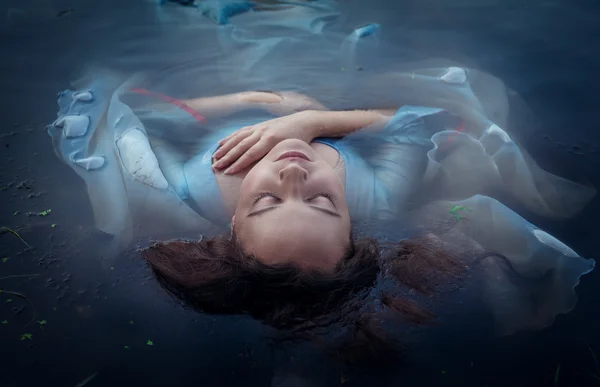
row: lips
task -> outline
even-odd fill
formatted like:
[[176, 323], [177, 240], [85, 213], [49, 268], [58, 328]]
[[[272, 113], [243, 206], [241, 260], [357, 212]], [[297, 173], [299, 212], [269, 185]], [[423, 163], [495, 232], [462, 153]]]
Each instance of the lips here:
[[307, 161], [311, 161], [309, 157], [305, 154], [301, 152], [297, 151], [287, 151], [280, 155], [276, 161], [282, 160], [284, 159], [295, 158], [302, 159]]

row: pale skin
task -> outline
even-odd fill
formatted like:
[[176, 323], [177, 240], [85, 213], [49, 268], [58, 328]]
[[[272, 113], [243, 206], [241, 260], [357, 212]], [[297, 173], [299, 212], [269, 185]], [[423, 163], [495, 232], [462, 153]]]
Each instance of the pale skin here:
[[328, 111], [318, 101], [296, 93], [248, 92], [230, 95], [189, 100], [185, 102], [203, 115], [222, 116], [244, 109], [262, 107], [280, 117], [243, 128], [222, 140], [213, 158], [215, 175], [226, 205], [232, 215], [232, 226], [246, 253], [251, 254], [268, 264], [292, 263], [303, 269], [325, 271], [332, 270], [344, 255], [349, 245], [351, 223], [345, 192], [346, 167], [334, 148], [312, 141], [318, 137], [341, 137], [364, 128], [376, 130], [383, 127], [395, 110]]

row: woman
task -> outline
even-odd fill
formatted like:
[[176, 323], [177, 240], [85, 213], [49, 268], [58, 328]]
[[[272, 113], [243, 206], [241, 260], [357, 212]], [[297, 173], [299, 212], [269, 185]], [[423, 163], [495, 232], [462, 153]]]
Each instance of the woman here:
[[[394, 110], [328, 111], [320, 102], [296, 93], [249, 92], [181, 101], [126, 84], [113, 93], [109, 104], [101, 88], [63, 93], [58, 101], [63, 109], [50, 131], [61, 155], [68, 155], [72, 166], [85, 178], [102, 230], [115, 234], [130, 229], [129, 222], [148, 224], [149, 214], [161, 221], [169, 216], [186, 227], [207, 231], [206, 223], [230, 228], [228, 235], [208, 238], [210, 231], [199, 241], [158, 243], [143, 252], [163, 286], [193, 308], [215, 313], [248, 313], [273, 326], [298, 330], [351, 319], [354, 327], [372, 342], [371, 322], [362, 321], [377, 312], [378, 302], [366, 302], [368, 293], [412, 323], [424, 323], [434, 316], [419, 305], [419, 295], [428, 296], [461, 283], [476, 269], [482, 297], [494, 315], [496, 332], [503, 334], [549, 325], [557, 314], [569, 311], [575, 304], [574, 288], [582, 275], [593, 269], [593, 261], [583, 258], [494, 199], [476, 193], [495, 193], [500, 188], [530, 209], [539, 213], [564, 215], [576, 210], [581, 197], [570, 208], [554, 206], [557, 197], [573, 197], [586, 189], [542, 171], [522, 154], [509, 135], [489, 120], [481, 120], [477, 114], [460, 116], [439, 108], [404, 106]], [[374, 239], [360, 239], [356, 224], [382, 223], [393, 225], [392, 237], [403, 242], [385, 249]], [[449, 68], [411, 73], [426, 86], [437, 80], [446, 90], [455, 86], [447, 79], [464, 69]], [[390, 277], [407, 292], [375, 292], [381, 282]], [[105, 127], [101, 123], [103, 102], [107, 106]], [[402, 233], [400, 226], [414, 231]], [[437, 190], [435, 197], [425, 194]]]
[[[509, 128], [510, 97], [502, 81], [481, 72], [444, 63], [407, 65], [407, 51], [386, 44], [384, 56], [376, 54], [378, 23], [367, 24], [346, 35], [345, 19], [334, 1], [276, 3], [265, 12], [243, 1], [218, 1], [199, 4], [207, 18], [198, 18], [198, 12], [189, 13], [194, 28], [176, 30], [166, 56], [179, 62], [151, 78], [137, 77], [124, 82], [109, 76], [97, 76], [80, 91], [65, 91], [59, 95], [59, 118], [49, 128], [58, 155], [85, 180], [98, 228], [126, 244], [134, 237], [164, 238], [190, 236], [192, 240], [157, 243], [143, 252], [162, 286], [192, 308], [213, 313], [248, 313], [266, 323], [323, 343], [314, 333], [339, 329], [350, 349], [374, 349], [377, 354], [386, 354], [390, 340], [383, 338], [377, 322], [389, 312], [408, 324], [420, 324], [434, 320], [434, 295], [466, 295], [460, 289], [467, 284], [477, 287], [473, 293], [491, 312], [496, 333], [503, 334], [548, 326], [557, 314], [571, 310], [576, 302], [574, 290], [581, 276], [593, 269], [593, 264], [495, 199], [509, 199], [512, 207], [549, 217], [566, 218], [580, 211], [594, 194], [594, 190], [542, 171], [503, 128]], [[288, 92], [238, 91], [267, 88]], [[174, 30], [171, 22], [161, 33]]]

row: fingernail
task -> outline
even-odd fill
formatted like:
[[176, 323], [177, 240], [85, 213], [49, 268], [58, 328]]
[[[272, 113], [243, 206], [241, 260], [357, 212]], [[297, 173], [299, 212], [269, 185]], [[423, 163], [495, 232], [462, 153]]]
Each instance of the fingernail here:
[[227, 175], [235, 173], [233, 172], [235, 171], [231, 168], [227, 169], [224, 172], [224, 174], [228, 174]]
[[213, 164], [213, 168], [217, 169], [220, 168], [221, 164], [220, 162], [216, 162], [214, 163]]

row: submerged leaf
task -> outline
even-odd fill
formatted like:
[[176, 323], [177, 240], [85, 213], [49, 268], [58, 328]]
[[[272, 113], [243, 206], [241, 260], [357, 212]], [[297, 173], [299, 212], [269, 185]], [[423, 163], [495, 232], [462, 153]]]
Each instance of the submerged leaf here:
[[456, 219], [459, 220], [463, 219], [463, 218], [458, 212], [462, 211], [466, 211], [465, 210], [470, 212], [472, 211], [469, 207], [460, 205], [455, 205], [450, 209], [449, 213], [455, 216]]
[[9, 257], [4, 257], [0, 260], [2, 260], [2, 263], [6, 263], [9, 259]]
[[21, 335], [21, 340], [26, 340], [24, 339], [32, 340], [32, 336], [34, 336], [30, 333], [26, 333]]
[[8, 321], [6, 320], [2, 320], [1, 324], [4, 325], [8, 324]]
[[472, 212], [470, 211], [472, 211], [469, 207], [460, 205], [454, 205], [449, 212], [452, 214], [454, 214], [459, 211], [464, 211], [464, 210]]

